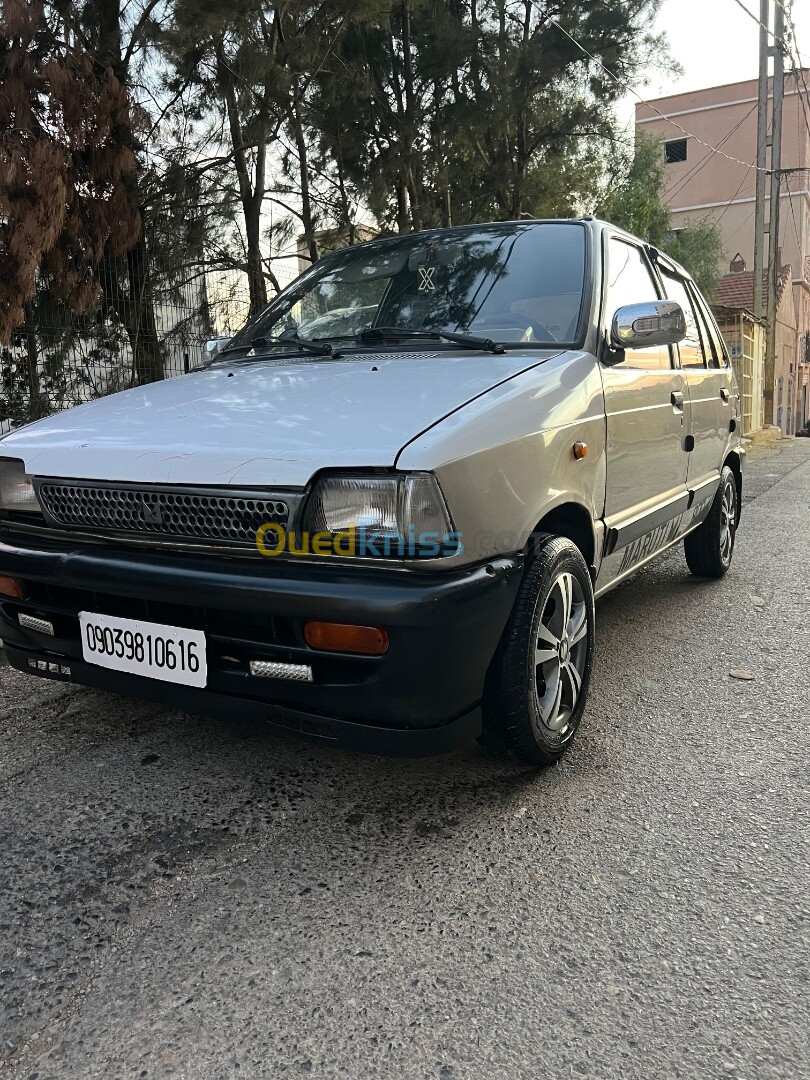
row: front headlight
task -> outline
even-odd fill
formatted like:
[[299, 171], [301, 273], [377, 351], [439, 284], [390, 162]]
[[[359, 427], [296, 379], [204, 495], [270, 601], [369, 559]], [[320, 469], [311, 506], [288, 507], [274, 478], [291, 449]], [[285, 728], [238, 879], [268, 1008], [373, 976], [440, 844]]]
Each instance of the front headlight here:
[[[333, 536], [355, 535], [360, 542], [356, 554], [419, 557], [453, 554], [460, 550], [459, 538], [452, 531], [452, 523], [436, 478], [428, 473], [368, 476], [348, 475], [325, 475], [316, 482], [305, 509], [302, 531], [311, 536], [324, 533]], [[346, 550], [337, 545], [335, 551]]]
[[35, 493], [32, 478], [26, 474], [24, 464], [21, 460], [13, 459], [0, 459], [0, 510], [17, 511], [40, 512], [40, 506]]

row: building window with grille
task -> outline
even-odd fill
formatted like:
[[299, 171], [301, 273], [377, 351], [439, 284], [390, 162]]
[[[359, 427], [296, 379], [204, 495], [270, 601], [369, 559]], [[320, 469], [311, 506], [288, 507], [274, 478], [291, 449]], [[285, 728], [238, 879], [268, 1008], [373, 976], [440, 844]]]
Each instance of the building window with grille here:
[[682, 162], [687, 161], [687, 140], [685, 139], [678, 139], [665, 142], [665, 159], [667, 164]]

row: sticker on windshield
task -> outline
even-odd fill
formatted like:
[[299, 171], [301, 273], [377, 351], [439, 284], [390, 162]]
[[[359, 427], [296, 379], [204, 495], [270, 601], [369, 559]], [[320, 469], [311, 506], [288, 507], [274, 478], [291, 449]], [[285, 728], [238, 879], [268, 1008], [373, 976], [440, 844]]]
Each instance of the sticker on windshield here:
[[418, 266], [419, 281], [418, 290], [422, 292], [431, 292], [436, 291], [435, 273], [436, 271], [436, 266]]

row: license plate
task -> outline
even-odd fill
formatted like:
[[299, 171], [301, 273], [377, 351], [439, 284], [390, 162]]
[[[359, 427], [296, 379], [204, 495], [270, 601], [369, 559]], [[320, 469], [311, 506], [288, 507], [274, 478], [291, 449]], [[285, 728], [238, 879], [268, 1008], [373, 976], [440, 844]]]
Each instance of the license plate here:
[[95, 665], [163, 681], [199, 687], [206, 686], [207, 675], [205, 634], [200, 631], [162, 624], [116, 617], [81, 611], [79, 615], [84, 660]]

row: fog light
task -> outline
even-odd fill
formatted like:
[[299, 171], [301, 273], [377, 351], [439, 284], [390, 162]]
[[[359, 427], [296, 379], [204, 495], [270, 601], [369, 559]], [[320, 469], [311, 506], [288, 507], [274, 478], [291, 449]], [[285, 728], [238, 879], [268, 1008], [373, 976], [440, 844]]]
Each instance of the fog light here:
[[251, 660], [249, 665], [250, 675], [259, 677], [283, 679], [302, 682], [313, 682], [312, 668], [308, 665], [270, 661]]
[[50, 621], [33, 616], [21, 612], [18, 616], [19, 624], [23, 627], [50, 636], [54, 636], [54, 625]]
[[21, 584], [15, 579], [9, 576], [4, 575], [0, 575], [0, 595], [11, 597], [17, 599], [21, 599], [23, 594]]
[[304, 637], [310, 647], [317, 650], [366, 655], [380, 655], [388, 651], [389, 639], [385, 630], [376, 627], [315, 621], [311, 621], [304, 626]]

